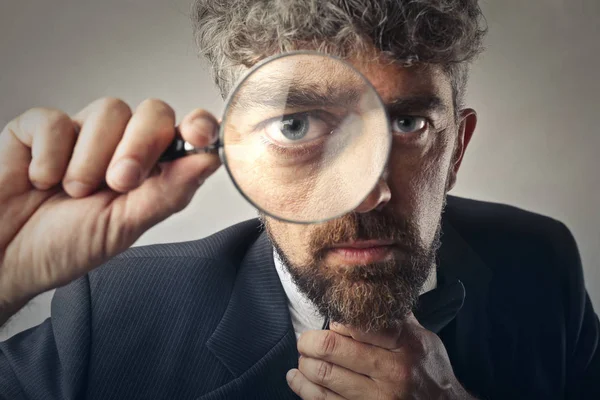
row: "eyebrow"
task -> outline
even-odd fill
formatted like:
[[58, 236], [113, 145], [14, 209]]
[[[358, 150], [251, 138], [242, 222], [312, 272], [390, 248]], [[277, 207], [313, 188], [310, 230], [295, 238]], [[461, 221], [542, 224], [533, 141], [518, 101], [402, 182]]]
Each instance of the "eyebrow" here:
[[443, 113], [449, 109], [440, 97], [433, 95], [430, 96], [415, 96], [398, 98], [391, 102], [386, 104], [386, 108], [390, 115], [396, 115], [410, 113], [426, 112]]
[[293, 84], [276, 82], [262, 81], [253, 83], [238, 93], [243, 95], [232, 101], [231, 108], [251, 109], [258, 107], [274, 108], [278, 109], [283, 106], [291, 108], [324, 107], [349, 107], [356, 106], [359, 102], [364, 91], [363, 88], [350, 87], [328, 83], [322, 85], [308, 84]]
[[[296, 108], [325, 107], [346, 107], [351, 108], [356, 107], [364, 93], [365, 88], [347, 85], [333, 84], [327, 81], [321, 85], [301, 83], [291, 83], [287, 81], [276, 81], [268, 79], [248, 83], [238, 94], [243, 93], [240, 97], [232, 101], [231, 108], [239, 108], [243, 110], [259, 108], [265, 108], [280, 109], [281, 107]], [[399, 97], [384, 105], [389, 115], [397, 115], [428, 112], [440, 114], [446, 112], [448, 108], [441, 98], [435, 95], [416, 95], [418, 96]]]

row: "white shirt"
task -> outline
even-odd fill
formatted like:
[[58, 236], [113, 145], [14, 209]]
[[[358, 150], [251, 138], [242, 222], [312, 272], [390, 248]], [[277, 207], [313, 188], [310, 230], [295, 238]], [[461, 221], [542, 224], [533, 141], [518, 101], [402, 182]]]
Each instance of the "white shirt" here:
[[[303, 332], [310, 330], [321, 330], [325, 322], [325, 318], [320, 315], [314, 305], [297, 287], [287, 269], [279, 257], [276, 251], [274, 251], [274, 263], [288, 300], [288, 306], [297, 340]], [[430, 273], [421, 291], [422, 294], [437, 288], [437, 279], [436, 268], [432, 268]]]

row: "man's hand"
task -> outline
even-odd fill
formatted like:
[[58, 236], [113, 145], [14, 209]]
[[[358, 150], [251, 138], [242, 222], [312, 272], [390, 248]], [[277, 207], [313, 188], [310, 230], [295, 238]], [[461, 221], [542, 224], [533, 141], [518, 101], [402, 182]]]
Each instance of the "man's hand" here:
[[440, 339], [433, 333], [428, 331], [419, 324], [415, 317], [411, 314], [400, 331], [371, 333], [363, 333], [352, 328], [333, 323], [330, 331], [310, 331], [303, 334], [298, 340], [298, 349], [300, 353], [299, 368], [289, 371], [287, 377], [290, 388], [304, 400], [321, 399], [349, 400], [358, 399], [451, 399], [474, 400], [459, 383], [452, 370], [447, 353]]
[[146, 230], [185, 207], [204, 180], [220, 166], [219, 156], [212, 154], [200, 154], [157, 165], [158, 160], [177, 134], [198, 147], [209, 145], [218, 127], [218, 121], [206, 111], [196, 110], [186, 116], [177, 128], [174, 110], [163, 101], [152, 99], [142, 102], [134, 112], [121, 99], [105, 98], [94, 102], [72, 117], [59, 110], [41, 108], [31, 109], [8, 124], [0, 134], [0, 325], [30, 299], [41, 292], [66, 284], [90, 271], [131, 246]]

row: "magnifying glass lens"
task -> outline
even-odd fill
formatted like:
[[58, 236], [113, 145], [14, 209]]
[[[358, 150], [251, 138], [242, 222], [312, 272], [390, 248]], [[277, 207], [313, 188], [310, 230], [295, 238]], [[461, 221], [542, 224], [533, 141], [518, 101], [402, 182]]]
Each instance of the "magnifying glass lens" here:
[[381, 100], [369, 82], [354, 68], [341, 60], [321, 54], [301, 53], [281, 56], [263, 64], [248, 74], [231, 95], [221, 126], [221, 135], [224, 162], [232, 179], [242, 194], [254, 205], [268, 215], [286, 221], [301, 223], [323, 222], [350, 212], [364, 200], [376, 185], [383, 171], [389, 155], [391, 140], [388, 117]]

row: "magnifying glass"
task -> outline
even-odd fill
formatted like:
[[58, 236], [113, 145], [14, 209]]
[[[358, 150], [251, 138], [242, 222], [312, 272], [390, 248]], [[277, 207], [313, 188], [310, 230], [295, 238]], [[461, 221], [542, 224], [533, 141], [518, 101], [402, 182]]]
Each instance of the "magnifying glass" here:
[[361, 204], [375, 187], [385, 168], [390, 154], [392, 137], [389, 119], [383, 102], [370, 82], [354, 67], [341, 59], [321, 53], [309, 51], [298, 51], [276, 55], [265, 60], [253, 67], [237, 85], [228, 98], [217, 142], [209, 147], [196, 148], [178, 137], [158, 161], [168, 161], [191, 154], [210, 152], [218, 153], [230, 177], [241, 194], [254, 206], [267, 215], [286, 222], [307, 224], [324, 222], [349, 213]]

